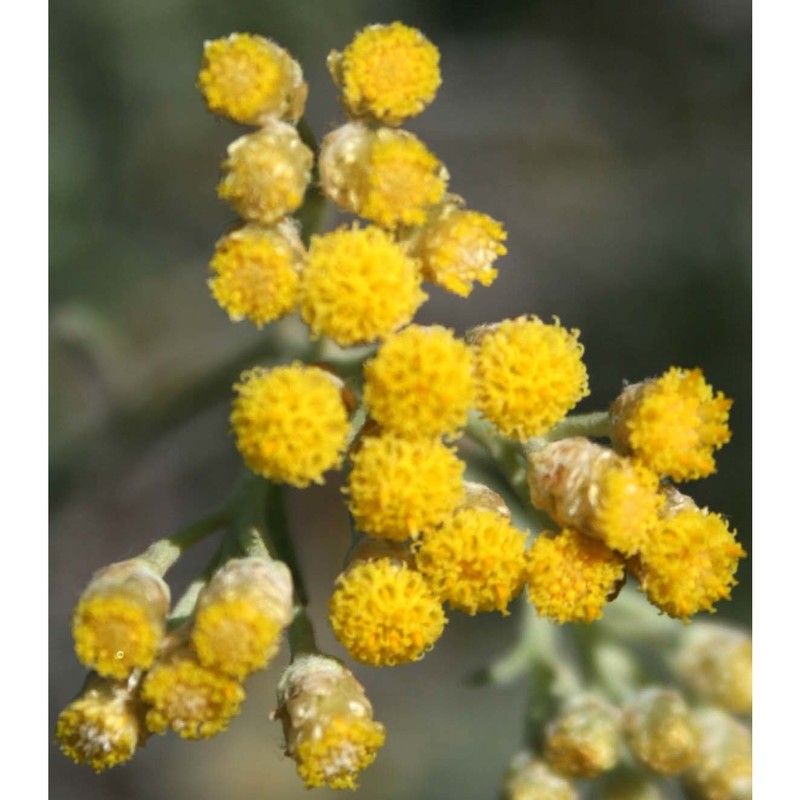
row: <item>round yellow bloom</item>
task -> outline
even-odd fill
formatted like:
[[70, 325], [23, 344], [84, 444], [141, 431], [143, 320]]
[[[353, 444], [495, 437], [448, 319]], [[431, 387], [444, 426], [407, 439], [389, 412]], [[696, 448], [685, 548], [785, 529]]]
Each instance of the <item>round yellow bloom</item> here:
[[293, 310], [299, 301], [299, 274], [304, 256], [304, 250], [294, 227], [288, 223], [269, 228], [251, 222], [218, 240], [210, 266], [214, 275], [208, 282], [213, 297], [234, 321], [248, 319], [259, 327], [277, 319]]
[[234, 386], [236, 394], [230, 419], [236, 438], [236, 445], [246, 464], [252, 471], [269, 479], [301, 487], [323, 482], [322, 476], [327, 470], [339, 467], [349, 428], [348, 415], [340, 390], [333, 377], [321, 369], [296, 362], [291, 365], [268, 370], [257, 367], [243, 373], [241, 382]]
[[416, 29], [395, 22], [389, 25], [373, 25], [361, 30], [341, 54], [333, 50], [328, 59], [328, 67], [335, 82], [341, 89], [343, 103], [347, 111], [355, 116], [366, 116], [385, 124], [398, 125], [406, 118], [417, 115], [432, 101], [441, 82], [438, 49]]
[[406, 436], [435, 436], [454, 433], [466, 424], [468, 411], [473, 402], [474, 390], [472, 355], [469, 347], [455, 337], [451, 331], [440, 326], [427, 327], [412, 325], [386, 339], [373, 358], [364, 365], [364, 403], [371, 416], [385, 429]]
[[386, 336], [409, 322], [427, 296], [420, 288], [421, 279], [416, 265], [383, 230], [375, 227], [359, 228], [354, 226], [312, 238], [307, 261], [301, 277], [301, 314], [315, 336], [328, 336], [341, 346], [367, 343]]
[[222, 165], [224, 175], [217, 188], [219, 198], [230, 204], [239, 215], [249, 221], [270, 225], [295, 210], [301, 205], [309, 181], [313, 155], [310, 149], [303, 144], [295, 128], [291, 124], [272, 121], [268, 126], [239, 138], [228, 147], [227, 158]]
[[502, 515], [489, 510], [477, 508], [465, 508], [457, 511], [440, 526], [426, 531], [416, 549], [417, 567], [437, 594], [453, 608], [473, 615], [478, 612], [498, 610], [507, 615], [508, 604], [521, 590], [524, 580], [526, 533], [517, 529]]
[[602, 617], [602, 610], [609, 597], [614, 595], [624, 579], [625, 562], [623, 558], [600, 542], [569, 529], [565, 529], [558, 535], [540, 534], [529, 549], [526, 578], [529, 598], [540, 615], [561, 623], [570, 622], [590, 622]]
[[145, 719], [148, 730], [154, 733], [163, 733], [169, 728], [185, 739], [209, 738], [226, 729], [231, 719], [238, 714], [246, 693], [238, 681], [224, 674], [202, 666], [189, 646], [181, 646], [158, 661], [146, 675], [141, 687], [141, 698], [149, 706]]
[[337, 578], [335, 590], [329, 602], [330, 620], [335, 636], [356, 660], [376, 666], [392, 666], [418, 660], [430, 649], [442, 634], [446, 620], [441, 603], [429, 587], [421, 574], [390, 558], [381, 558], [357, 563]]
[[291, 574], [285, 564], [260, 558], [231, 559], [217, 571], [198, 597], [191, 633], [191, 639], [199, 660], [204, 666], [216, 669], [241, 680], [251, 673], [264, 667], [279, 649], [281, 633], [291, 621], [293, 600]]
[[163, 580], [143, 563], [133, 559], [106, 567], [95, 575], [78, 602], [73, 615], [72, 628], [76, 654], [80, 662], [104, 676], [124, 681], [135, 668], [146, 669], [153, 663], [165, 631], [165, 620], [169, 605], [169, 590]]
[[659, 378], [628, 387], [611, 407], [614, 445], [624, 453], [631, 453], [657, 473], [681, 481], [705, 477], [717, 470], [713, 452], [729, 441], [731, 434], [727, 423], [732, 401], [706, 383], [700, 369], [687, 370], [672, 367]]
[[243, 124], [262, 124], [270, 118], [287, 118], [295, 121], [302, 116], [307, 93], [300, 66], [283, 48], [260, 36], [234, 33], [228, 37], [205, 42], [203, 59], [197, 85], [204, 96], [209, 110]]
[[544, 434], [563, 418], [589, 392], [587, 371], [582, 359], [583, 347], [578, 341], [579, 331], [562, 328], [557, 318], [554, 324], [546, 324], [536, 317], [506, 320], [481, 332], [475, 345], [476, 359], [477, 407], [505, 436], [522, 439]]
[[441, 523], [459, 505], [464, 495], [462, 479], [465, 466], [452, 449], [437, 440], [421, 439], [407, 440], [390, 433], [375, 437], [365, 437], [352, 457], [352, 468], [348, 481], [349, 506], [357, 527], [364, 532], [375, 537], [399, 540], [415, 537], [423, 530], [428, 530]]
[[147, 732], [143, 729], [140, 709], [135, 696], [125, 684], [95, 677], [89, 679], [86, 690], [62, 711], [56, 723], [56, 735], [63, 753], [77, 764], [87, 763], [96, 773], [132, 759], [137, 746], [147, 737]]
[[448, 291], [463, 297], [469, 296], [476, 281], [485, 287], [491, 285], [497, 276], [497, 271], [492, 265], [497, 258], [508, 252], [502, 243], [507, 239], [503, 225], [484, 213], [460, 208], [459, 203], [450, 201], [431, 213], [423, 226], [412, 230], [410, 236], [410, 253], [420, 260], [423, 278]]
[[409, 132], [382, 128], [376, 131], [358, 123], [350, 123], [329, 134], [323, 142], [319, 162], [322, 187], [328, 197], [344, 209], [368, 219], [386, 228], [421, 224], [425, 220], [427, 208], [439, 202], [444, 194], [448, 175], [443, 166], [418, 138]]
[[644, 592], [652, 603], [670, 616], [687, 621], [689, 617], [701, 611], [714, 611], [714, 604], [721, 599], [729, 599], [731, 589], [736, 583], [734, 577], [739, 561], [746, 554], [721, 515], [696, 508], [686, 508], [666, 517], [646, 540], [632, 566]]

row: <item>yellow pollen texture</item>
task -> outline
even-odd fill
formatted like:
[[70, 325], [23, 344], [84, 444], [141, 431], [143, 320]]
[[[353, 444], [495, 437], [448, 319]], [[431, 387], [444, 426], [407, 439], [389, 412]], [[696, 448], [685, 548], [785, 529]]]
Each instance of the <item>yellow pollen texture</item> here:
[[348, 415], [339, 389], [331, 376], [320, 369], [298, 363], [269, 370], [255, 368], [244, 373], [240, 382], [234, 386], [236, 393], [230, 420], [236, 439], [236, 445], [246, 464], [252, 471], [270, 479], [300, 487], [323, 482], [322, 476], [328, 470], [339, 466], [349, 428]]
[[354, 717], [337, 717], [324, 727], [317, 736], [313, 736], [299, 743], [294, 754], [298, 767], [298, 772], [308, 789], [326, 786], [332, 789], [357, 789], [356, 778], [359, 772], [371, 764], [385, 741], [385, 730], [381, 724], [370, 719]]
[[361, 186], [352, 187], [353, 195], [359, 199], [354, 210], [358, 214], [384, 227], [393, 228], [399, 225], [419, 225], [424, 221], [426, 208], [440, 201], [446, 189], [445, 173], [440, 162], [416, 137], [406, 133], [394, 132], [376, 139], [370, 148]]
[[475, 346], [477, 394], [477, 408], [505, 435], [520, 440], [546, 433], [589, 393], [587, 370], [582, 360], [583, 347], [578, 341], [579, 331], [562, 328], [556, 318], [555, 324], [547, 324], [535, 317], [505, 320], [484, 333]]
[[146, 669], [153, 663], [164, 631], [164, 621], [135, 598], [122, 593], [95, 594], [81, 600], [75, 609], [72, 626], [76, 654], [81, 663], [95, 670], [101, 675], [121, 680], [126, 679], [134, 668]]
[[358, 116], [368, 116], [385, 124], [399, 125], [405, 118], [419, 114], [434, 98], [441, 81], [438, 49], [416, 29], [395, 22], [389, 25], [372, 25], [360, 31], [340, 56], [333, 54], [330, 63], [336, 80], [342, 91], [342, 100], [349, 113]]
[[237, 213], [246, 220], [268, 225], [293, 212], [301, 205], [310, 177], [310, 170], [313, 159], [312, 152], [302, 142], [294, 127], [286, 123], [273, 123], [269, 126], [236, 139], [228, 148], [227, 158], [222, 164], [224, 175], [217, 188], [219, 198], [230, 204]]
[[441, 603], [429, 587], [421, 574], [387, 557], [356, 564], [338, 578], [334, 592], [329, 603], [330, 620], [335, 636], [356, 660], [375, 666], [393, 666], [421, 659], [442, 634], [446, 620]]
[[487, 215], [474, 211], [451, 208], [442, 214], [433, 218], [422, 231], [418, 247], [415, 253], [419, 256], [422, 266], [423, 278], [448, 291], [463, 297], [469, 296], [476, 281], [485, 287], [491, 285], [497, 276], [497, 270], [492, 265], [497, 258], [508, 252], [503, 244], [507, 236], [502, 225]]
[[279, 648], [283, 626], [281, 621], [264, 613], [263, 608], [246, 597], [230, 598], [209, 604], [196, 613], [191, 638], [200, 662], [205, 666], [216, 669], [241, 680], [249, 674], [264, 667]]
[[566, 528], [558, 535], [540, 534], [529, 549], [526, 576], [529, 600], [535, 605], [538, 614], [558, 622], [590, 622], [602, 617], [602, 609], [624, 577], [624, 559], [600, 542]]
[[352, 457], [352, 468], [348, 481], [349, 507], [358, 528], [369, 535], [379, 538], [402, 540], [412, 537], [441, 523], [462, 501], [464, 494], [462, 479], [465, 466], [452, 449], [435, 439], [405, 439], [390, 433], [375, 437], [365, 437]]
[[746, 554], [721, 515], [694, 508], [687, 508], [665, 519], [649, 538], [641, 550], [635, 571], [642, 588], [652, 603], [670, 616], [688, 621], [689, 617], [701, 611], [715, 611], [714, 604], [721, 599], [728, 599], [732, 588], [736, 583], [734, 577], [739, 561]]
[[213, 297], [234, 322], [246, 318], [259, 327], [277, 319], [293, 310], [299, 299], [299, 270], [302, 264], [301, 258], [288, 240], [274, 229], [253, 224], [249, 224], [219, 240], [210, 265], [213, 275], [208, 283]]
[[365, 364], [364, 402], [372, 417], [385, 429], [409, 437], [430, 437], [455, 433], [466, 424], [468, 411], [474, 401], [474, 385], [472, 355], [469, 347], [455, 337], [451, 331], [439, 326], [427, 327], [413, 325], [387, 338], [374, 357]]
[[421, 280], [416, 262], [404, 254], [388, 234], [375, 227], [359, 228], [355, 227], [312, 237], [308, 258], [301, 277], [301, 314], [315, 336], [326, 335], [342, 346], [367, 343], [386, 336], [409, 322], [427, 296], [420, 288]]
[[155, 733], [163, 733], [169, 728], [185, 739], [209, 738], [226, 729], [231, 719], [238, 713], [245, 696], [244, 690], [239, 682], [223, 674], [204, 667], [187, 651], [178, 651], [163, 661], [159, 661], [148, 673], [142, 685], [141, 698], [149, 707], [146, 716], [147, 729]]
[[706, 477], [716, 471], [714, 452], [730, 440], [728, 419], [732, 401], [706, 383], [700, 369], [686, 370], [672, 367], [663, 376], [647, 385], [626, 421], [629, 442], [632, 452], [657, 473], [681, 481]]
[[292, 80], [289, 57], [282, 49], [262, 37], [244, 34], [233, 34], [229, 37], [210, 41], [205, 44], [202, 67], [198, 77], [198, 85], [206, 100], [209, 110], [240, 123], [254, 123], [264, 114], [281, 110], [287, 90]]
[[467, 508], [458, 511], [437, 528], [426, 531], [416, 549], [417, 567], [437, 594], [453, 608], [473, 615], [478, 612], [498, 610], [506, 616], [509, 602], [520, 592], [524, 579], [526, 534], [512, 526], [505, 517], [492, 511], [476, 508]]

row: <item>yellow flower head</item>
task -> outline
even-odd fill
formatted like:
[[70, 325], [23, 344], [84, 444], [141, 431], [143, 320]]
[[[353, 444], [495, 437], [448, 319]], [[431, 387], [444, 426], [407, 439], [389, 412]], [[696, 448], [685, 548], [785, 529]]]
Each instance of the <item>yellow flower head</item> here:
[[305, 655], [294, 660], [284, 673], [278, 685], [278, 707], [273, 716], [283, 722], [287, 755], [296, 761], [298, 773], [308, 788], [355, 789], [357, 775], [372, 763], [385, 740], [384, 726], [373, 720], [373, 710], [361, 684], [339, 662], [325, 656]]
[[536, 317], [521, 317], [499, 323], [480, 332], [475, 343], [477, 392], [477, 408], [506, 436], [523, 439], [544, 434], [563, 418], [578, 402], [589, 393], [587, 371], [582, 359], [583, 347], [578, 341], [579, 331], [562, 328], [556, 318], [554, 324], [546, 324]]
[[205, 42], [203, 58], [197, 86], [203, 94], [210, 111], [244, 124], [262, 124], [271, 118], [285, 118], [295, 121], [303, 115], [308, 86], [303, 81], [301, 66], [282, 48], [261, 36], [235, 33], [228, 37]]
[[336, 587], [329, 603], [330, 620], [335, 636], [356, 660], [375, 666], [392, 666], [418, 660], [430, 649], [442, 634], [446, 620], [441, 603], [430, 588], [421, 574], [392, 558], [380, 558], [363, 562], [357, 562], [337, 579]]
[[521, 752], [513, 759], [503, 780], [502, 800], [578, 800], [579, 794], [572, 780], [552, 768], [544, 759], [527, 752]]
[[56, 735], [63, 753], [77, 764], [87, 763], [97, 773], [133, 758], [137, 745], [144, 742], [148, 734], [143, 727], [141, 709], [134, 692], [124, 683], [117, 683], [94, 675], [89, 678], [84, 692], [61, 712], [56, 723]]
[[478, 612], [498, 610], [506, 616], [509, 602], [520, 593], [524, 579], [526, 533], [515, 528], [507, 518], [493, 511], [477, 508], [464, 508], [457, 511], [440, 526], [426, 531], [416, 549], [417, 567], [437, 594], [453, 608], [473, 615]]
[[95, 575], [78, 602], [73, 615], [72, 628], [76, 654], [81, 663], [106, 677], [125, 680], [135, 668], [147, 669], [154, 661], [165, 630], [165, 620], [169, 605], [169, 590], [166, 584], [146, 563], [134, 559], [108, 566]]
[[427, 327], [412, 325], [386, 339], [373, 358], [364, 365], [364, 402], [371, 416], [385, 429], [408, 437], [452, 434], [466, 424], [468, 410], [473, 403], [474, 387], [472, 356], [469, 346], [454, 337], [453, 332], [440, 326]]
[[631, 453], [660, 475], [680, 481], [705, 477], [717, 470], [713, 453], [730, 440], [728, 417], [732, 401], [706, 383], [700, 369], [687, 370], [672, 367], [659, 378], [628, 387], [615, 402], [611, 409], [614, 445], [622, 452]]
[[593, 694], [571, 695], [554, 718], [549, 721], [544, 732], [544, 754], [550, 766], [563, 775], [586, 778], [590, 778], [613, 769], [619, 760], [621, 748], [621, 712], [616, 708]]
[[290, 572], [284, 563], [260, 558], [232, 559], [218, 570], [198, 597], [191, 633], [191, 639], [199, 660], [204, 666], [218, 670], [241, 680], [254, 671], [263, 668], [279, 649], [281, 633], [292, 620], [292, 582]]
[[736, 583], [734, 576], [740, 559], [746, 554], [723, 518], [718, 514], [689, 506], [671, 514], [667, 509], [665, 517], [644, 543], [637, 558], [631, 565], [644, 591], [651, 602], [670, 616], [688, 622], [689, 617], [701, 611], [714, 612], [714, 604], [721, 599], [728, 599], [732, 588]]
[[558, 535], [543, 533], [536, 538], [529, 551], [526, 577], [530, 602], [534, 604], [539, 615], [561, 623], [570, 622], [590, 622], [602, 617], [602, 610], [609, 597], [614, 595], [624, 579], [625, 562], [623, 558], [600, 542], [569, 529], [565, 529]]
[[444, 194], [448, 176], [444, 167], [419, 139], [409, 132], [384, 128], [373, 130], [359, 123], [350, 123], [329, 134], [323, 142], [319, 162], [322, 187], [328, 197], [344, 209], [368, 219], [386, 228], [421, 224], [425, 220], [427, 208], [439, 202]]
[[236, 393], [230, 420], [236, 437], [236, 445], [246, 464], [252, 471], [269, 479], [299, 487], [308, 486], [311, 482], [322, 483], [322, 476], [328, 470], [339, 466], [349, 429], [348, 414], [339, 388], [334, 377], [321, 369], [296, 362], [291, 365], [267, 370], [258, 367], [243, 373], [241, 382], [234, 386]]
[[491, 285], [497, 276], [497, 270], [492, 266], [495, 260], [508, 252], [503, 244], [506, 239], [506, 232], [501, 224], [486, 214], [461, 208], [461, 203], [454, 197], [430, 213], [423, 226], [412, 230], [409, 235], [410, 253], [420, 260], [423, 278], [448, 291], [463, 297], [469, 296], [476, 281], [485, 287]]
[[148, 707], [145, 719], [148, 730], [154, 733], [163, 733], [169, 728], [185, 739], [209, 738], [226, 729], [231, 719], [238, 714], [245, 695], [240, 682], [220, 672], [203, 666], [189, 645], [180, 645], [164, 653], [146, 675], [142, 683], [141, 697]]
[[219, 240], [210, 264], [213, 276], [208, 282], [213, 297], [235, 322], [246, 318], [259, 327], [277, 319], [293, 310], [299, 301], [299, 274], [305, 253], [295, 228], [287, 220], [269, 228], [254, 223], [246, 224]]
[[464, 493], [462, 477], [465, 466], [452, 450], [438, 440], [420, 439], [408, 440], [390, 433], [375, 437], [365, 437], [352, 457], [352, 468], [348, 482], [349, 507], [358, 528], [371, 536], [399, 540], [412, 537], [441, 523], [460, 504]]
[[386, 336], [409, 322], [427, 296], [420, 288], [421, 280], [417, 266], [384, 231], [375, 227], [359, 228], [354, 226], [312, 238], [308, 258], [301, 277], [301, 312], [313, 336], [328, 336], [341, 346], [367, 343]]
[[663, 500], [658, 491], [658, 477], [646, 468], [582, 437], [573, 437], [552, 443], [528, 453], [528, 482], [533, 505], [546, 511], [559, 525], [576, 529], [603, 542], [610, 548], [628, 556], [636, 553], [658, 523], [658, 512]]
[[639, 692], [628, 700], [625, 709], [625, 727], [629, 749], [638, 761], [659, 775], [676, 775], [681, 773], [697, 760], [699, 753], [699, 734], [691, 719], [691, 711], [681, 694], [675, 690], [658, 687], [650, 687]]
[[302, 142], [295, 128], [287, 123], [273, 121], [258, 131], [242, 136], [229, 145], [226, 159], [222, 165], [224, 175], [217, 188], [219, 198], [230, 204], [239, 215], [249, 221], [270, 225], [301, 206], [309, 180], [313, 154]]
[[360, 31], [342, 53], [332, 51], [328, 59], [328, 67], [336, 84], [340, 87], [344, 107], [351, 115], [368, 117], [384, 124], [397, 125], [407, 118], [418, 114], [432, 101], [441, 82], [438, 49], [416, 29], [395, 22], [389, 25], [372, 25]]

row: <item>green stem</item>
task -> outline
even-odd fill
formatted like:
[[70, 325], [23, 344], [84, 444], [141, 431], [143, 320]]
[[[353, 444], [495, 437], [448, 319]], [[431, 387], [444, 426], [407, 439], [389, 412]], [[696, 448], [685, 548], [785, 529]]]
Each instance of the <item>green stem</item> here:
[[557, 423], [543, 438], [550, 442], [558, 441], [562, 439], [581, 436], [585, 437], [608, 438], [611, 432], [610, 412], [604, 411], [569, 416]]
[[313, 626], [304, 605], [297, 604], [294, 609], [294, 616], [288, 631], [288, 638], [292, 662], [304, 654], [319, 654], [315, 638]]
[[319, 150], [315, 136], [304, 116], [299, 122], [297, 126], [298, 133], [302, 141], [312, 150], [314, 157], [311, 179], [302, 205], [295, 215], [301, 223], [302, 239], [305, 245], [309, 243], [311, 235], [320, 228], [326, 211], [326, 199], [321, 187], [318, 165]]
[[304, 606], [308, 605], [308, 596], [289, 527], [284, 490], [283, 486], [265, 480], [265, 521], [271, 544], [274, 557], [286, 563], [292, 575], [296, 605]]

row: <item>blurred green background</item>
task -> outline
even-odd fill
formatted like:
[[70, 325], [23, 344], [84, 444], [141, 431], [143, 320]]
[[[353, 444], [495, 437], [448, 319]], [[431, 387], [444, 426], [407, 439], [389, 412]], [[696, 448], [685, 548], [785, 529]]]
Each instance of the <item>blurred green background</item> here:
[[[291, 762], [281, 756], [279, 727], [266, 718], [285, 656], [248, 682], [248, 702], [227, 733], [206, 743], [157, 738], [128, 765], [98, 777], [66, 760], [51, 742], [55, 717], [81, 685], [83, 671], [72, 653], [69, 626], [72, 605], [94, 569], [132, 555], [196, 517], [225, 496], [240, 467], [227, 427], [229, 385], [271, 342], [269, 330], [231, 324], [206, 292], [207, 259], [233, 214], [214, 197], [224, 147], [243, 130], [208, 114], [194, 85], [203, 41], [236, 31], [262, 33], [288, 48], [303, 66], [311, 90], [307, 117], [319, 137], [343, 121], [324, 59], [367, 23], [401, 20], [422, 29], [441, 49], [443, 84], [434, 105], [407, 126], [425, 140], [452, 173], [451, 189], [507, 225], [509, 254], [498, 262], [501, 277], [466, 301], [434, 290], [417, 319], [446, 324], [461, 332], [478, 323], [531, 312], [581, 329], [593, 390], [581, 409], [605, 408], [626, 381], [657, 374], [671, 365], [702, 366], [710, 382], [733, 398], [733, 441], [719, 453], [717, 475], [688, 487], [699, 503], [726, 514], [750, 553], [751, 503], [750, 191], [751, 23], [749, 2], [704, 0], [574, 2], [555, 0], [470, 4], [459, 2], [184, 0], [53, 0], [50, 5], [50, 438], [51, 444], [50, 793], [57, 798], [189, 798], [193, 800], [307, 797]], [[453, 616], [442, 641], [421, 663], [391, 670], [355, 667], [388, 731], [388, 744], [362, 779], [361, 796], [372, 798], [489, 798], [522, 738], [524, 687], [474, 689], [462, 679], [513, 641], [516, 618]], [[323, 647], [343, 658], [324, 617], [324, 605], [350, 537], [336, 479], [289, 497]], [[741, 564], [734, 602], [721, 604], [718, 616], [750, 626], [750, 559]], [[207, 545], [174, 570], [173, 590], [179, 592], [208, 554]]]

